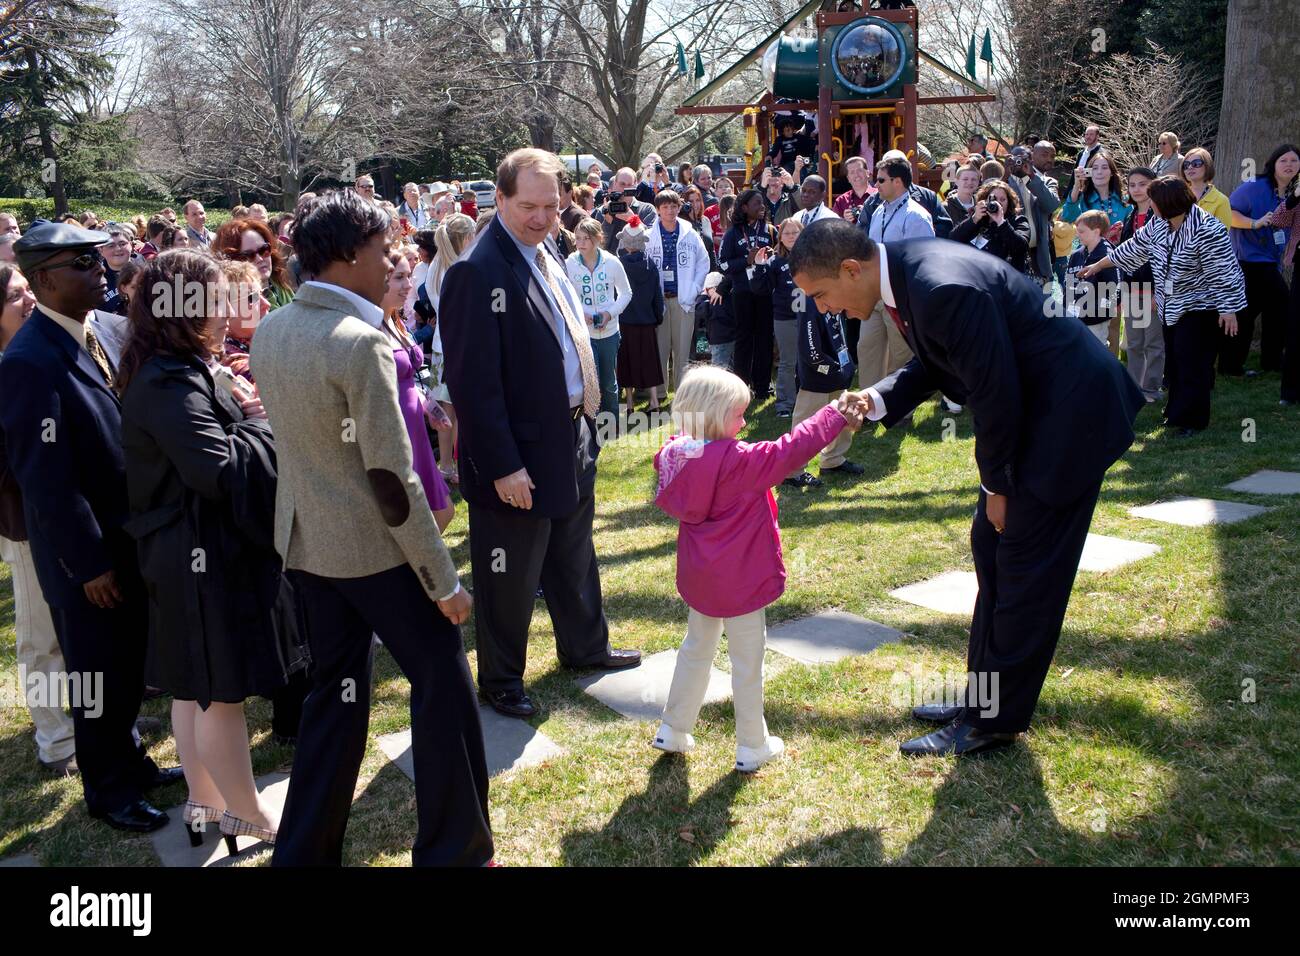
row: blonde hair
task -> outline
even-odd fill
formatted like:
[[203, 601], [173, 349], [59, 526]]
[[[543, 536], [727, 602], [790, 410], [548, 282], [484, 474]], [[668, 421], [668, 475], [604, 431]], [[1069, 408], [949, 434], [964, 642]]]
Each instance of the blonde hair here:
[[688, 370], [676, 392], [672, 408], [672, 416], [678, 432], [700, 439], [707, 440], [732, 437], [725, 433], [726, 421], [737, 407], [747, 406], [752, 397], [749, 387], [736, 375], [720, 366], [696, 365]]
[[1076, 226], [1083, 225], [1096, 231], [1105, 232], [1111, 225], [1109, 217], [1104, 210], [1095, 209], [1082, 212], [1075, 221]]
[[1172, 144], [1175, 153], [1180, 149], [1181, 145], [1179, 138], [1176, 134], [1170, 131], [1167, 131], [1160, 134], [1157, 141], [1159, 145], [1168, 142]]
[[447, 216], [438, 227], [435, 234], [435, 243], [437, 250], [431, 265], [430, 291], [436, 294], [440, 292], [442, 281], [447, 271], [463, 254], [475, 234], [475, 221], [463, 213], [454, 213]]
[[796, 241], [804, 227], [802, 221], [796, 217], [793, 216], [783, 221], [777, 229], [777, 240], [778, 252], [783, 246], [785, 249], [785, 255], [788, 255], [792, 246], [788, 247], [784, 247], [784, 241], [782, 235], [788, 226], [795, 230]]
[[604, 247], [604, 228], [600, 222], [590, 217], [585, 217], [576, 223], [573, 232], [575, 236], [585, 235], [592, 240], [598, 250]]

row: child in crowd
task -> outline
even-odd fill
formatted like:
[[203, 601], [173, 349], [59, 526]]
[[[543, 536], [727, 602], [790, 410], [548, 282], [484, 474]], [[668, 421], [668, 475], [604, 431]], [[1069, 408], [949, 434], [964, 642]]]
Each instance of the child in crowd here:
[[717, 272], [711, 272], [706, 277], [703, 288], [696, 300], [695, 314], [704, 318], [706, 333], [709, 345], [711, 365], [732, 370], [737, 331], [732, 304], [730, 279]]
[[801, 116], [787, 114], [777, 117], [775, 122], [779, 135], [774, 140], [768, 154], [769, 164], [775, 168], [783, 168], [792, 174], [797, 182], [802, 180], [801, 174], [805, 170], [811, 170], [813, 166], [812, 159], [816, 150], [816, 145], [812, 137], [803, 131], [804, 121]]
[[847, 424], [856, 429], [862, 421], [860, 404], [845, 397], [836, 405], [828, 405], [777, 441], [750, 443], [737, 440], [752, 393], [739, 377], [716, 366], [698, 366], [688, 371], [674, 398], [673, 417], [678, 430], [654, 457], [659, 479], [655, 505], [679, 521], [677, 587], [689, 609], [687, 633], [679, 652], [663, 720], [651, 745], [664, 751], [686, 753], [694, 747], [692, 731], [704, 698], [711, 664], [723, 631], [727, 632], [736, 720], [736, 770], [750, 773], [783, 751], [783, 740], [769, 734], [763, 714], [763, 669], [766, 606], [783, 594], [785, 579], [773, 486], [837, 436]]
[[1072, 254], [1066, 267], [1065, 310], [1067, 316], [1080, 319], [1103, 345], [1108, 345], [1108, 326], [1111, 318], [1115, 315], [1120, 277], [1118, 268], [1107, 269], [1090, 278], [1081, 278], [1079, 274], [1084, 267], [1099, 261], [1112, 253], [1113, 247], [1104, 234], [1111, 227], [1108, 215], [1102, 210], [1088, 210], [1081, 213], [1074, 223], [1081, 247]]
[[617, 352], [616, 367], [617, 382], [625, 389], [628, 412], [632, 410], [635, 392], [644, 389], [649, 391], [649, 411], [659, 409], [658, 388], [664, 384], [657, 339], [657, 328], [664, 320], [664, 299], [659, 271], [654, 262], [645, 255], [647, 232], [639, 217], [633, 216], [618, 234], [619, 259], [629, 291], [629, 302], [621, 316], [622, 336]]

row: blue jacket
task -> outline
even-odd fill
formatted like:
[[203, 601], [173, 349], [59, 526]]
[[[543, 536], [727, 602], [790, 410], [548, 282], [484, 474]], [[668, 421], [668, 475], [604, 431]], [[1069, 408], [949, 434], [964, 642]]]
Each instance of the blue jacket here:
[[135, 543], [121, 528], [129, 517], [119, 399], [107, 386], [94, 362], [70, 335], [38, 308], [14, 337], [0, 362], [0, 425], [4, 431], [9, 466], [23, 494], [24, 513], [38, 579], [49, 605], [62, 608], [84, 600], [83, 584], [111, 570], [136, 575]]
[[659, 272], [653, 261], [647, 258], [643, 252], [619, 254], [619, 260], [623, 267], [632, 291], [630, 303], [618, 317], [622, 325], [642, 325], [657, 326], [662, 323], [664, 312], [664, 298], [659, 278]]

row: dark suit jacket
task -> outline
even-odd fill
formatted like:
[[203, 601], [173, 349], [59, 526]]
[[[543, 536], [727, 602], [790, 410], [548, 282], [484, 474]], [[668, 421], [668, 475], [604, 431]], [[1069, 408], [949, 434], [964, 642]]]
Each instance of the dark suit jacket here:
[[14, 337], [0, 362], [0, 425], [4, 429], [8, 464], [22, 492], [25, 518], [38, 579], [49, 605], [61, 608], [85, 599], [81, 585], [110, 570], [135, 575], [134, 544], [122, 529], [128, 509], [119, 402], [88, 355], [61, 327], [38, 308]]
[[[575, 462], [575, 438], [561, 347], [552, 325], [551, 310], [543, 289], [499, 219], [494, 219], [464, 258], [451, 266], [444, 279], [439, 308], [444, 356], [444, 376], [457, 411], [460, 439], [460, 491], [468, 503], [503, 510], [510, 507], [498, 499], [493, 482], [525, 467], [534, 484], [532, 515], [558, 518], [572, 513], [579, 503], [578, 469], [591, 476], [590, 461]], [[563, 263], [552, 254], [555, 275], [565, 276]]]
[[1132, 424], [1145, 401], [1124, 368], [1082, 324], [1045, 308], [1041, 285], [975, 248], [927, 238], [887, 244], [886, 256], [891, 286], [914, 358], [877, 386], [886, 406], [885, 426], [892, 426], [936, 390], [972, 410], [976, 440], [976, 458], [982, 484], [993, 493], [1012, 495], [1023, 489], [1052, 507], [1068, 504], [1090, 489], [1133, 442]]

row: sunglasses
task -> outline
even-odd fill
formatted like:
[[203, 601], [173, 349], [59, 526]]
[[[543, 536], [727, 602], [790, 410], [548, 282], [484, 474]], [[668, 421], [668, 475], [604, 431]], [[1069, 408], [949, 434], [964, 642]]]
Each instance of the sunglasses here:
[[889, 177], [879, 177], [874, 180], [878, 184], [883, 184], [888, 181]]
[[250, 262], [258, 258], [268, 257], [271, 253], [271, 246], [265, 242], [257, 249], [246, 251], [241, 251], [233, 254], [233, 258], [244, 261]]
[[1199, 168], [1205, 166], [1204, 160], [1197, 158], [1194, 159], [1187, 160], [1182, 163], [1183, 168]]
[[104, 260], [98, 252], [88, 252], [80, 255], [68, 261], [51, 265], [40, 265], [39, 269], [51, 270], [69, 267], [81, 272], [87, 272], [104, 265]]

